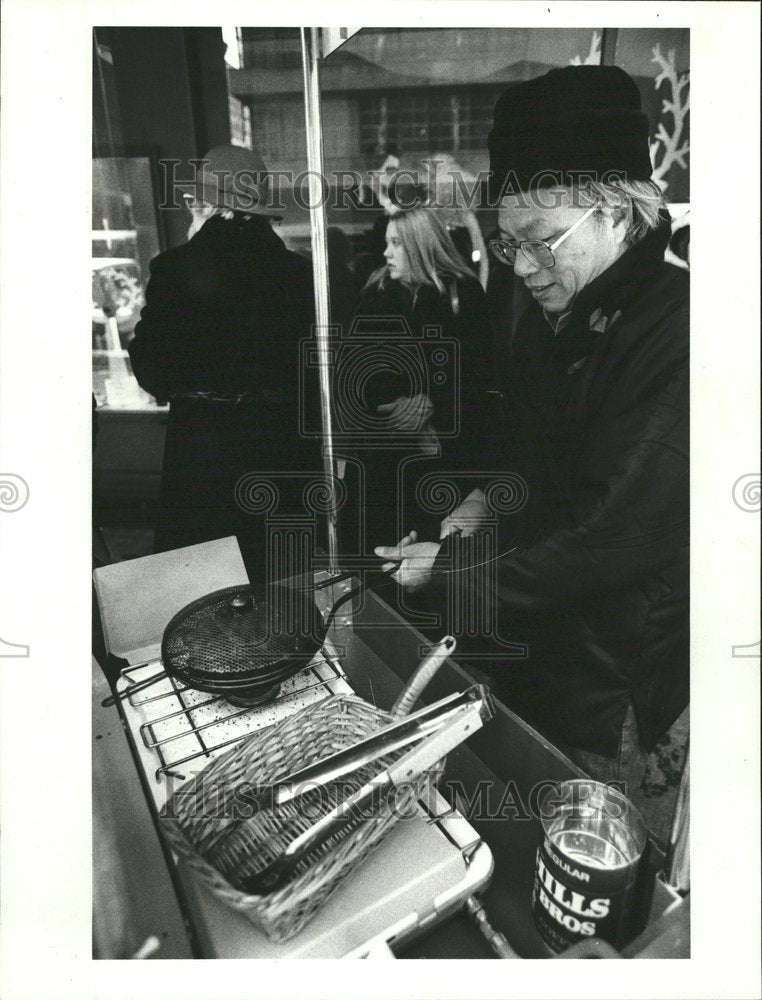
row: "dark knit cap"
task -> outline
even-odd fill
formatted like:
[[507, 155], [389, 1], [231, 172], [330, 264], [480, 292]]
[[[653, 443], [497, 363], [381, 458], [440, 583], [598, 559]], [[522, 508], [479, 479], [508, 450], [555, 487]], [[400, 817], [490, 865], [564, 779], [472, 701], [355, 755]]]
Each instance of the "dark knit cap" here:
[[622, 69], [612, 66], [570, 66], [549, 71], [542, 76], [515, 85], [501, 95], [495, 106], [493, 127], [488, 137], [490, 160], [489, 198], [496, 202], [501, 193], [572, 182], [578, 174], [590, 175], [599, 180], [613, 172], [630, 180], [649, 180], [652, 172], [649, 145], [649, 120], [642, 111], [639, 92], [632, 78]]

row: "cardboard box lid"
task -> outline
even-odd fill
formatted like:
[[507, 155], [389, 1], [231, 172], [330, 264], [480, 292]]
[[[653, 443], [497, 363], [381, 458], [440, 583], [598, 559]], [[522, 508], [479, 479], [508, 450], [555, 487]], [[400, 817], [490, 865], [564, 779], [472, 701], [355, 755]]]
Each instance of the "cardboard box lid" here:
[[173, 616], [191, 602], [211, 592], [227, 587], [249, 584], [248, 578], [236, 538], [229, 537], [163, 553], [117, 563], [95, 570], [93, 576], [101, 617], [106, 648], [109, 653], [135, 664], [159, 658], [164, 629]]

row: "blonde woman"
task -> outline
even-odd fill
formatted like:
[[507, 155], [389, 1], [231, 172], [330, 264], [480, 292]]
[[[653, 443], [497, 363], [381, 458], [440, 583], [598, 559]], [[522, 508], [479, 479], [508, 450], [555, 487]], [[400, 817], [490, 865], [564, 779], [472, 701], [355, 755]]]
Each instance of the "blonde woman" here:
[[[373, 332], [373, 349], [368, 348], [368, 370], [364, 372], [363, 392], [366, 408], [386, 437], [389, 444], [370, 448], [360, 456], [366, 471], [368, 507], [366, 514], [369, 536], [382, 539], [384, 530], [396, 531], [404, 512], [397, 510], [397, 487], [401, 456], [413, 450], [434, 460], [441, 455], [448, 466], [460, 464], [464, 446], [479, 418], [478, 396], [486, 380], [491, 352], [491, 337], [483, 289], [456, 249], [438, 212], [428, 207], [401, 210], [389, 220], [386, 230], [385, 265], [371, 275], [359, 299], [353, 328]], [[411, 335], [399, 335], [401, 320]]]

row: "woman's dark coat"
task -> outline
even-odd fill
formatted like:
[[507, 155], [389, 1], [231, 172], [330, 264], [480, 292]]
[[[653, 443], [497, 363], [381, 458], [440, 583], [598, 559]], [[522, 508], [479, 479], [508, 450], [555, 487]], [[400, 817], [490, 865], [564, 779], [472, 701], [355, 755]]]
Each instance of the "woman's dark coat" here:
[[[416, 486], [430, 474], [462, 466], [475, 423], [481, 424], [481, 389], [488, 375], [491, 337], [484, 293], [476, 278], [468, 278], [443, 279], [446, 289], [444, 295], [433, 285], [421, 285], [416, 293], [400, 282], [387, 279], [383, 287], [368, 288], [360, 295], [349, 337], [349, 345], [362, 344], [368, 361], [363, 365], [353, 361], [353, 378], [362, 378], [362, 399], [358, 392], [354, 403], [362, 408], [367, 434], [361, 429], [346, 440], [347, 450], [361, 466], [365, 477], [365, 547], [370, 553], [375, 545], [397, 543], [401, 533], [416, 528], [421, 536], [435, 528], [448, 511], [435, 509], [421, 496], [416, 496]], [[440, 442], [438, 455], [422, 456], [418, 444], [391, 429], [383, 435], [384, 418], [376, 415], [376, 406], [419, 393], [427, 395], [434, 407], [431, 421]], [[357, 546], [357, 501], [347, 503], [342, 516], [348, 546]]]

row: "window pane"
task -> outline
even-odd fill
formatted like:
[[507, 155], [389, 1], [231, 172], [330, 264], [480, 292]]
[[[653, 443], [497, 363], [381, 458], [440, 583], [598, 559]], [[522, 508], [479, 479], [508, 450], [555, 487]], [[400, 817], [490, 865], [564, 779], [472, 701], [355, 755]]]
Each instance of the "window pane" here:
[[116, 408], [140, 409], [155, 406], [155, 401], [139, 387], [132, 374], [127, 349], [144, 303], [144, 291], [150, 260], [160, 251], [152, 193], [150, 163], [147, 158], [95, 158], [93, 164], [92, 286], [93, 296], [92, 326], [93, 342], [93, 390], [100, 405]]
[[668, 202], [685, 203], [689, 201], [689, 156], [690, 118], [689, 114], [690, 68], [689, 29], [618, 29], [615, 62], [633, 76], [639, 88], [644, 109], [649, 116], [652, 126], [652, 158], [655, 168], [654, 177], [663, 186]]
[[[473, 197], [477, 219], [485, 236], [495, 229], [496, 211], [480, 207], [480, 179], [488, 170], [487, 138], [497, 97], [509, 86], [560, 66], [601, 63], [603, 29], [481, 28], [363, 28], [333, 52], [321, 65], [323, 144], [327, 172], [350, 171], [359, 179], [360, 204], [383, 212], [381, 205], [394, 169], [412, 171], [425, 180], [422, 162], [440, 153], [453, 159]], [[231, 93], [251, 109], [253, 142], [269, 164], [297, 175], [306, 166], [300, 40], [297, 28], [241, 28], [243, 68], [230, 71]], [[668, 97], [666, 77], [656, 92], [657, 63], [652, 62], [654, 46], [659, 42], [665, 58], [675, 47], [679, 73], [687, 69], [687, 32], [619, 29], [613, 58], [636, 78], [651, 125], [655, 144], [665, 119], [661, 101]], [[374, 221], [372, 213], [328, 202], [328, 226], [338, 226], [349, 236], [354, 252], [366, 253]], [[294, 248], [309, 249], [309, 213], [295, 205], [287, 189], [283, 230]], [[663, 170], [670, 200], [687, 200], [687, 159], [685, 167], [669, 162]], [[376, 219], [376, 238], [381, 222]]]
[[[600, 62], [601, 30], [592, 29], [364, 28], [329, 56], [321, 67], [323, 139], [327, 171], [355, 171], [367, 192], [386, 182], [375, 174], [391, 154], [402, 168], [420, 171], [421, 161], [441, 152], [453, 156], [471, 184], [488, 166], [486, 143], [495, 101], [506, 86], [570, 62]], [[251, 108], [253, 142], [268, 164], [297, 173], [305, 168], [302, 78], [299, 31], [295, 28], [248, 28], [240, 28], [243, 58], [242, 69], [230, 71], [231, 93]], [[329, 206], [329, 225], [339, 225], [360, 251], [373, 220], [368, 215]], [[309, 246], [309, 219], [288, 197], [283, 228], [302, 250]], [[491, 229], [494, 214], [486, 210], [479, 215], [483, 229]]]
[[108, 32], [100, 30], [94, 33], [94, 154], [92, 164], [92, 319], [93, 391], [99, 406], [114, 409], [143, 409], [156, 407], [155, 400], [140, 387], [132, 374], [127, 348], [144, 303], [144, 292], [151, 259], [160, 251], [157, 217], [157, 201], [151, 159], [147, 156], [117, 156], [123, 148], [119, 110], [114, 88], [112, 51], [106, 43]]

